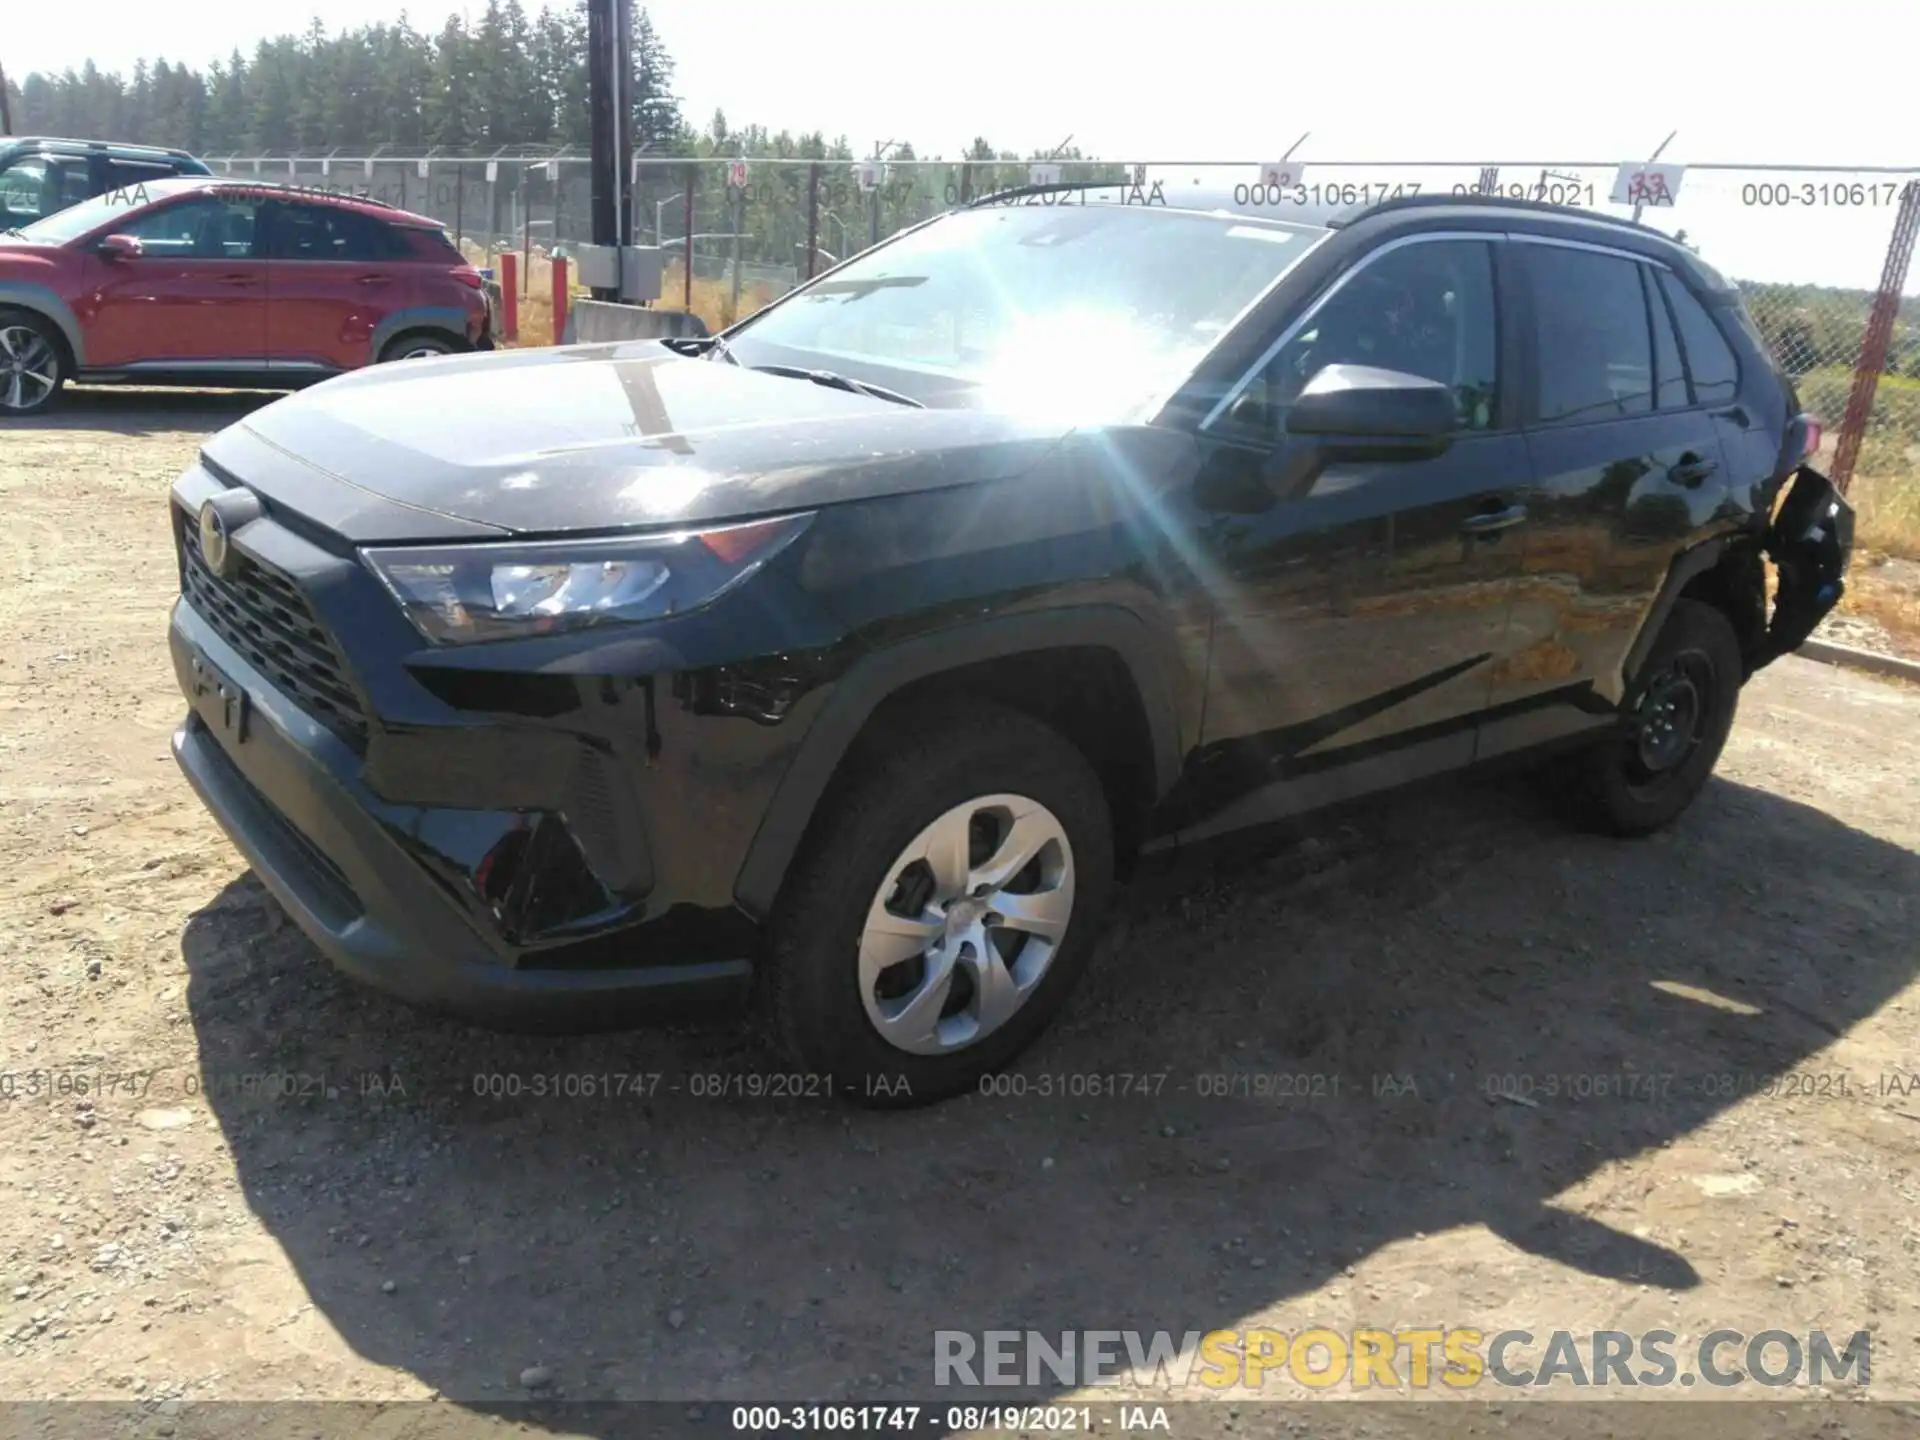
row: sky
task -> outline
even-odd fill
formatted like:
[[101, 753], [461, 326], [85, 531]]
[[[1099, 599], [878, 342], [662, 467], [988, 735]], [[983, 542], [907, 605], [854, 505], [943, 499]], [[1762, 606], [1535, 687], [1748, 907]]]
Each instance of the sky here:
[[[1795, 10], [1703, 0], [1445, 1], [1342, 0], [1310, 6], [1224, 0], [1141, 6], [1112, 0], [894, 0], [654, 0], [646, 8], [677, 66], [676, 85], [689, 121], [702, 125], [718, 106], [732, 122], [848, 135], [858, 149], [909, 138], [922, 154], [955, 154], [978, 133], [1007, 149], [1072, 143], [1103, 159], [1275, 161], [1301, 136], [1307, 180], [1397, 180], [1395, 172], [1328, 169], [1336, 161], [1535, 162], [1501, 179], [1537, 181], [1539, 163], [1641, 161], [1675, 131], [1662, 160], [1694, 164], [1909, 166], [1920, 177], [1920, 134], [1906, 77], [1920, 44], [1920, 7], [1909, 0], [1835, 0]], [[1893, 221], [1890, 192], [1794, 194], [1794, 205], [1765, 204], [1743, 187], [1762, 181], [1867, 183], [1875, 177], [1689, 172], [1665, 229], [1684, 226], [1707, 258], [1732, 275], [1873, 287]], [[202, 64], [238, 45], [305, 28], [318, 10], [331, 31], [400, 17], [397, 0], [275, 0], [159, 6], [140, 0], [92, 0], [84, 27], [50, 5], [15, 4], [0, 32], [0, 63], [11, 77], [84, 63], [125, 72], [141, 56]], [[418, 29], [436, 31], [450, 11], [481, 6], [415, 0], [408, 15]]]

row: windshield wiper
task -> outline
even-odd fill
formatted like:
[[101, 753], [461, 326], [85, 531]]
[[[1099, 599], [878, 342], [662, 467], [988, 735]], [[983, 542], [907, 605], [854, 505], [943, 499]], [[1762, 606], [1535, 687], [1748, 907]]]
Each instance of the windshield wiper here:
[[724, 338], [720, 336], [671, 336], [661, 338], [660, 343], [679, 354], [692, 358], [717, 356], [736, 366], [740, 363], [732, 354]]
[[756, 371], [791, 378], [805, 379], [817, 384], [916, 408], [926, 408], [923, 403], [899, 392], [864, 381], [858, 380], [827, 370], [772, 364], [749, 367]]

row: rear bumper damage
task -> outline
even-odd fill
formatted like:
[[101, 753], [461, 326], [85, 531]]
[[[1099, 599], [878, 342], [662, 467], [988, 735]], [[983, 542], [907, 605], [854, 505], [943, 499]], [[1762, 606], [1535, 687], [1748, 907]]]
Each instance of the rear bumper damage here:
[[1787, 492], [1765, 537], [1762, 548], [1777, 570], [1777, 588], [1764, 640], [1752, 663], [1756, 670], [1784, 654], [1795, 652], [1834, 608], [1845, 593], [1845, 575], [1853, 547], [1855, 514], [1830, 479], [1810, 466], [1801, 465], [1789, 482]]

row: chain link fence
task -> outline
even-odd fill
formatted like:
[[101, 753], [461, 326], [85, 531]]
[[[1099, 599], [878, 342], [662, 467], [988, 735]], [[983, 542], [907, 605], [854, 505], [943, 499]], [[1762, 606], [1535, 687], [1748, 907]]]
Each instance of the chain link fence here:
[[[727, 160], [636, 157], [630, 221], [634, 242], [667, 251], [663, 306], [695, 310], [716, 330], [896, 232], [971, 201], [1041, 180], [1089, 181], [1137, 187], [1141, 203], [1178, 205], [1184, 192], [1231, 193], [1237, 206], [1310, 223], [1362, 204], [1409, 194], [1497, 194], [1627, 217], [1637, 211], [1616, 188], [1625, 172], [1616, 162], [1434, 163], [1312, 161], [1284, 168], [1216, 161], [1026, 162]], [[1713, 266], [1739, 283], [1760, 336], [1794, 378], [1806, 407], [1826, 423], [1825, 460], [1831, 465], [1844, 418], [1858, 431], [1849, 477], [1865, 531], [1906, 535], [1905, 549], [1920, 554], [1920, 301], [1901, 295], [1905, 274], [1886, 271], [1912, 170], [1695, 165], [1676, 172], [1651, 167], [1638, 218], [1694, 247]], [[513, 249], [536, 261], [587, 242], [590, 234], [590, 173], [584, 154], [517, 151], [486, 156], [234, 157], [208, 159], [218, 174], [360, 194], [437, 219], [476, 256]], [[1884, 339], [1868, 343], [1876, 296], [1889, 289]], [[1861, 369], [1875, 371], [1870, 406], [1858, 405]], [[527, 264], [520, 283], [533, 286], [535, 264]]]

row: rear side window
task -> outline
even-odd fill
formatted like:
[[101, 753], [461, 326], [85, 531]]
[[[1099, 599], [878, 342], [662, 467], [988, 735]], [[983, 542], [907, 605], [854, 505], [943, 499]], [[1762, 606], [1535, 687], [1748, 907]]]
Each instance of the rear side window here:
[[364, 263], [391, 258], [397, 248], [387, 227], [355, 211], [315, 205], [281, 205], [275, 214], [271, 251], [272, 259]]
[[1650, 412], [1653, 407], [1653, 351], [1646, 299], [1637, 262], [1592, 252], [1538, 244], [1522, 246], [1532, 283], [1538, 363], [1537, 419], [1543, 422], [1595, 421]]
[[106, 189], [110, 191], [134, 187], [172, 177], [178, 173], [174, 166], [163, 163], [110, 158], [106, 163]]
[[1641, 270], [1653, 332], [1657, 408], [1662, 410], [1685, 409], [1693, 403], [1688, 387], [1687, 378], [1671, 318], [1654, 272], [1644, 265]]
[[1712, 318], [1698, 300], [1673, 275], [1661, 272], [1660, 282], [1671, 306], [1698, 402], [1702, 404], [1729, 404], [1736, 398], [1738, 383], [1737, 363], [1730, 347]]
[[459, 263], [464, 263], [464, 257], [446, 231], [437, 228], [413, 227], [396, 227], [395, 239], [404, 242], [402, 249], [416, 256]]

